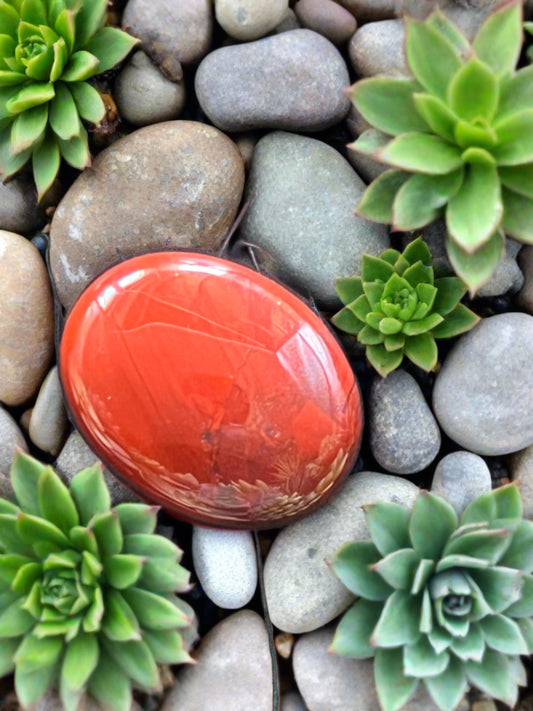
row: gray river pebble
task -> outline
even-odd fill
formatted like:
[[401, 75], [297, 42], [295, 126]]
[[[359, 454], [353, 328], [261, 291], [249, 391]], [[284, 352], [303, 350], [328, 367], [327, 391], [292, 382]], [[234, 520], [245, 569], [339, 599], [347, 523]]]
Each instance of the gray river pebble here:
[[38, 206], [36, 191], [33, 181], [27, 175], [18, 175], [6, 184], [0, 183], [0, 229], [22, 234], [29, 233], [44, 226], [46, 220], [42, 209]]
[[286, 527], [279, 533], [270, 550], [264, 565], [264, 582], [269, 611], [273, 624], [285, 632], [301, 633], [316, 629], [328, 623], [347, 608], [355, 597], [346, 589], [329, 568], [327, 562], [343, 544], [353, 540], [367, 539], [369, 535], [363, 510], [364, 505], [379, 501], [391, 501], [411, 507], [419, 490], [417, 486], [406, 480], [394, 476], [369, 472], [364, 472], [351, 475], [337, 495], [319, 511]]
[[433, 408], [440, 425], [449, 437], [465, 449], [483, 455], [500, 455], [515, 452], [533, 444], [533, 410], [531, 406], [531, 394], [533, 390], [533, 317], [527, 314], [510, 312], [484, 319], [468, 333], [460, 337], [447, 356], [436, 379], [433, 392]]
[[255, 147], [246, 193], [249, 205], [241, 227], [241, 236], [249, 242], [256, 244], [272, 257], [274, 273], [305, 295], [311, 295], [321, 308], [336, 309], [340, 304], [334, 290], [335, 278], [358, 273], [363, 253], [378, 254], [389, 245], [387, 228], [354, 215], [354, 209], [365, 186], [346, 160], [333, 148], [315, 139], [283, 132], [274, 132], [261, 139]]
[[200, 105], [211, 121], [223, 131], [234, 132], [258, 128], [271, 128], [298, 131], [317, 131], [336, 124], [348, 114], [350, 100], [341, 92], [350, 82], [345, 62], [335, 46], [324, 37], [310, 30], [300, 29], [281, 33], [252, 42], [220, 48], [210, 53], [201, 63], [196, 74], [195, 87]]
[[470, 502], [479, 496], [491, 490], [492, 484], [490, 470], [482, 457], [473, 453], [464, 451], [457, 451], [447, 455], [439, 461], [435, 470], [431, 488], [431, 492], [444, 498], [452, 505], [457, 514], [461, 515]]
[[243, 610], [229, 616], [213, 628], [202, 640], [200, 646], [192, 653], [198, 664], [179, 668], [175, 685], [164, 701], [160, 711], [197, 711], [210, 709], [218, 711], [272, 711], [272, 670], [267, 633], [264, 621], [256, 612]]
[[389, 472], [399, 474], [413, 474], [426, 468], [436, 457], [440, 448], [441, 440], [439, 428], [418, 384], [412, 376], [400, 369], [391, 373], [385, 378], [376, 377], [372, 384], [368, 401], [370, 446], [374, 457], [383, 468]]
[[296, 15], [303, 26], [321, 34], [336, 45], [342, 45], [352, 36], [358, 26], [354, 16], [340, 5], [332, 0], [298, 0], [294, 8]]
[[68, 419], [63, 400], [61, 387], [58, 376], [57, 366], [54, 366], [49, 372], [42, 384], [32, 411], [29, 426], [29, 435], [32, 442], [40, 449], [55, 456], [58, 454], [65, 437], [68, 425]]
[[27, 444], [24, 435], [16, 422], [13, 418], [4, 408], [0, 407], [0, 473], [8, 476], [17, 448], [23, 451], [27, 451]]
[[217, 21], [229, 36], [240, 41], [251, 41], [262, 37], [275, 28], [283, 19], [288, 9], [288, 0], [215, 0], [215, 14]]
[[254, 544], [251, 531], [236, 531], [197, 527], [193, 527], [192, 544], [193, 567], [205, 593], [216, 606], [226, 609], [238, 609], [245, 606], [252, 598], [256, 590], [258, 575]]
[[399, 19], [392, 19], [374, 22], [364, 25], [357, 30], [350, 41], [348, 49], [352, 66], [357, 76], [361, 78], [384, 74], [397, 77], [410, 76], [410, 71], [407, 65], [404, 49], [405, 33], [403, 21]]
[[162, 73], [143, 51], [137, 51], [129, 60], [115, 80], [114, 91], [114, 97], [121, 115], [125, 120], [136, 126], [143, 126], [177, 118], [183, 109], [185, 102], [185, 87], [183, 81], [172, 81], [165, 77]]

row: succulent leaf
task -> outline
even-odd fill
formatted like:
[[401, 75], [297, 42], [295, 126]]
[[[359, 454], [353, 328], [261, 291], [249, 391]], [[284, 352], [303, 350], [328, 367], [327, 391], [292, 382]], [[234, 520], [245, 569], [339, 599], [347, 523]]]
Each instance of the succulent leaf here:
[[61, 156], [78, 170], [86, 167], [90, 161], [87, 133], [81, 123], [81, 119], [95, 124], [103, 119], [105, 110], [100, 94], [86, 81], [97, 74], [109, 70], [124, 58], [139, 40], [114, 27], [105, 27], [107, 3], [103, 0], [3, 0], [0, 4], [0, 119], [3, 129], [11, 130], [11, 144], [6, 148], [1, 145], [0, 174], [4, 180], [19, 170], [26, 162], [31, 161], [40, 201], [53, 182], [59, 169]]
[[[87, 695], [113, 711], [130, 711], [132, 684], [146, 691], [160, 690], [158, 664], [192, 662], [186, 647], [191, 643], [194, 611], [174, 593], [188, 589], [188, 572], [180, 566], [181, 552], [170, 540], [154, 534], [157, 508], [141, 504], [123, 504], [118, 510], [110, 508], [110, 497], [99, 466], [90, 467], [76, 475], [68, 488], [50, 467], [43, 466], [27, 455], [17, 453], [12, 470], [12, 483], [21, 508], [0, 498], [0, 539], [0, 674], [15, 672], [15, 687], [21, 704], [36, 706], [50, 687], [59, 691], [65, 711], [78, 711]], [[128, 552], [126, 542], [135, 550]]]
[[[532, 556], [528, 550], [533, 524], [522, 519], [522, 505], [517, 485], [511, 484], [484, 494], [469, 505], [459, 520], [450, 504], [434, 494], [421, 492], [411, 510], [388, 503], [375, 504], [365, 509], [372, 540], [345, 544], [333, 559], [333, 569], [359, 598], [340, 621], [331, 649], [334, 653], [353, 658], [375, 657], [374, 672], [379, 701], [383, 711], [400, 708], [421, 681], [442, 711], [454, 711], [469, 683], [509, 705], [516, 701], [518, 687], [527, 684], [527, 678], [519, 657], [533, 650], [533, 593]], [[369, 598], [359, 580], [360, 569], [367, 576], [367, 568], [380, 576], [389, 587], [387, 596]], [[507, 567], [501, 561], [510, 561], [516, 567]], [[368, 553], [364, 564], [359, 551]], [[366, 561], [378, 557], [368, 567]]]

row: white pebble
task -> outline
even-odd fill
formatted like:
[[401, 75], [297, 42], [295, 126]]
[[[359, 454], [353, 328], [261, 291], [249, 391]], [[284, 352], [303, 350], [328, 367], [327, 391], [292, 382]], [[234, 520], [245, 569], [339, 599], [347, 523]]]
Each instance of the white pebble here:
[[252, 535], [249, 531], [234, 531], [193, 527], [192, 552], [195, 572], [207, 596], [219, 607], [226, 609], [238, 609], [246, 605], [254, 595], [257, 584], [257, 566]]

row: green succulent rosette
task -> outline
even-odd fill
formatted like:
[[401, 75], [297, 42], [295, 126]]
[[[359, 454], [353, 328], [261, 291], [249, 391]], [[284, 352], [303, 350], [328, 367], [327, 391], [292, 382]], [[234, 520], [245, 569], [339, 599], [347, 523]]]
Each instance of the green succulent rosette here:
[[131, 711], [132, 686], [148, 691], [161, 690], [158, 664], [174, 664], [191, 661], [183, 637], [191, 637], [195, 612], [175, 594], [189, 589], [189, 573], [180, 565], [181, 551], [170, 540], [155, 534], [157, 507], [127, 502], [110, 509], [110, 497], [99, 465], [80, 471], [66, 488], [50, 466], [45, 466], [25, 454], [18, 453], [13, 463], [11, 478], [17, 504], [0, 498], [0, 676], [15, 671], [15, 689], [22, 708], [34, 706], [50, 687], [58, 689], [65, 711], [76, 711], [87, 694], [103, 707], [119, 711]]
[[516, 484], [510, 484], [483, 495], [471, 503], [459, 518], [447, 501], [431, 493], [421, 492], [412, 510], [393, 503], [377, 503], [364, 509], [371, 540], [349, 543], [338, 551], [332, 563], [333, 569], [345, 586], [359, 598], [341, 619], [330, 649], [341, 656], [359, 659], [374, 658], [374, 673], [378, 696], [383, 711], [396, 711], [403, 706], [421, 682], [442, 711], [454, 710], [470, 684], [513, 707], [517, 699], [518, 687], [526, 684], [526, 675], [519, 656], [533, 653], [533, 523], [522, 518], [522, 503]]
[[87, 132], [82, 121], [97, 125], [105, 115], [104, 104], [98, 92], [87, 80], [111, 68], [126, 56], [138, 40], [116, 28], [104, 27], [107, 13], [107, 0], [0, 0], [0, 174], [5, 181], [31, 160], [40, 200], [58, 174], [61, 158], [80, 171], [90, 163]]
[[466, 294], [466, 287], [458, 277], [435, 278], [431, 262], [431, 252], [420, 237], [407, 246], [403, 253], [390, 248], [377, 257], [363, 255], [361, 267], [361, 277], [338, 278], [335, 286], [340, 299], [346, 305], [331, 319], [335, 326], [353, 335], [366, 347], [366, 355], [372, 366], [384, 377], [400, 365], [404, 356], [428, 372], [436, 368], [439, 353], [434, 339], [453, 337], [470, 329], [479, 321], [479, 317], [459, 301]]
[[349, 147], [392, 166], [367, 187], [358, 206], [358, 214], [375, 221], [392, 224], [394, 229], [404, 231], [420, 228], [441, 216], [445, 217], [448, 236], [446, 244], [449, 259], [456, 273], [474, 292], [490, 277], [502, 256], [504, 233], [523, 243], [533, 243], [533, 67], [515, 70], [522, 44], [522, 2], [512, 0], [490, 15], [480, 29], [471, 45], [443, 13], [437, 11], [424, 21], [406, 18], [406, 56], [413, 78], [374, 77], [354, 83], [352, 97], [355, 107], [373, 127], [365, 132]]

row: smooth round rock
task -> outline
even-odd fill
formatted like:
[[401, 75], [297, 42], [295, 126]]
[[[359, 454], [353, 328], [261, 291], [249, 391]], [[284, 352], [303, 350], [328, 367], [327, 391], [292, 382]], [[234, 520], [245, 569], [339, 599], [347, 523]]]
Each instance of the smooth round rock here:
[[483, 455], [495, 456], [515, 452], [533, 444], [533, 410], [531, 396], [533, 389], [533, 317], [527, 314], [510, 312], [484, 319], [469, 332], [461, 337], [448, 354], [436, 379], [433, 391], [433, 409], [439, 423], [448, 436], [465, 449]]
[[[88, 447], [78, 432], [73, 431], [66, 440], [54, 465], [55, 470], [67, 484], [69, 483], [78, 472], [95, 464], [97, 460], [96, 456]], [[141, 501], [134, 493], [125, 486], [104, 467], [103, 475], [110, 494], [112, 507], [122, 503], [137, 502]]]
[[17, 449], [27, 452], [27, 445], [23, 434], [16, 422], [6, 410], [0, 407], [0, 473], [7, 475], [9, 474], [15, 453]]
[[198, 663], [192, 666], [183, 667], [177, 672], [175, 685], [163, 702], [160, 711], [197, 711], [201, 709], [221, 711], [272, 711], [272, 669], [267, 631], [263, 620], [256, 612], [243, 610], [228, 616], [207, 634], [193, 654]]
[[167, 79], [143, 51], [137, 51], [129, 60], [115, 80], [113, 96], [123, 119], [136, 126], [144, 126], [177, 118], [183, 109], [185, 102], [185, 87], [183, 81], [178, 82]]
[[512, 480], [518, 482], [522, 499], [524, 511], [523, 514], [525, 518], [533, 519], [533, 444], [523, 450], [512, 455], [508, 460], [509, 470]]
[[357, 27], [357, 22], [352, 14], [332, 0], [299, 0], [294, 7], [296, 15], [303, 26], [321, 34], [336, 45], [344, 44], [353, 34]]
[[274, 132], [262, 138], [256, 145], [246, 189], [246, 198], [250, 202], [239, 232], [246, 241], [257, 245], [272, 257], [272, 270], [279, 277], [306, 295], [311, 294], [321, 309], [337, 310], [341, 305], [334, 288], [335, 278], [359, 273], [363, 253], [377, 255], [389, 246], [388, 230], [386, 226], [370, 222], [354, 215], [355, 207], [366, 186], [346, 160], [332, 147], [315, 139], [284, 132]]
[[399, 19], [392, 19], [369, 23], [359, 28], [353, 35], [348, 47], [351, 64], [357, 76], [362, 78], [383, 74], [398, 77], [408, 77], [412, 76], [407, 64], [404, 48], [405, 40], [405, 31], [403, 21]]
[[56, 365], [49, 372], [42, 384], [34, 406], [32, 410], [29, 426], [29, 435], [32, 442], [40, 449], [53, 455], [58, 455], [68, 427], [68, 419], [64, 404]]
[[377, 378], [373, 381], [368, 403], [370, 446], [374, 457], [386, 471], [398, 474], [413, 474], [426, 468], [436, 457], [440, 449], [441, 439], [439, 428], [418, 384], [412, 376], [400, 369], [391, 373], [385, 378]]
[[40, 228], [45, 224], [46, 220], [43, 210], [39, 207], [34, 182], [27, 176], [20, 175], [15, 177], [6, 184], [0, 182], [0, 230], [24, 234], [32, 232]]
[[335, 46], [324, 37], [309, 30], [301, 29], [281, 33], [252, 42], [220, 48], [210, 53], [201, 63], [195, 76], [195, 88], [200, 105], [211, 121], [223, 131], [233, 132], [246, 130], [271, 128], [298, 131], [319, 131], [340, 122], [348, 113], [350, 102], [341, 90], [350, 83], [346, 64]]
[[233, 531], [193, 527], [192, 552], [194, 570], [205, 593], [214, 604], [225, 609], [238, 609], [245, 606], [252, 598], [256, 590], [258, 577], [254, 543], [251, 533], [247, 531]]
[[459, 451], [448, 454], [440, 460], [436, 467], [431, 488], [431, 492], [447, 500], [452, 506], [460, 517], [464, 510], [473, 500], [492, 489], [492, 483], [490, 471], [484, 460], [479, 456], [470, 452]]
[[521, 289], [524, 283], [524, 276], [517, 263], [516, 257], [522, 245], [514, 240], [507, 238], [505, 241], [505, 250], [495, 270], [488, 281], [482, 285], [480, 289], [476, 292], [476, 297], [490, 297], [502, 295], [508, 293], [516, 293]]
[[369, 539], [363, 506], [380, 501], [390, 501], [411, 507], [419, 491], [418, 487], [406, 480], [394, 476], [369, 472], [362, 472], [350, 476], [338, 494], [321, 510], [287, 527], [280, 532], [269, 551], [264, 567], [264, 582], [270, 617], [274, 625], [283, 631], [295, 633], [307, 632], [325, 625], [345, 610], [353, 602], [354, 597], [333, 573], [327, 563], [342, 545], [351, 541]]
[[48, 369], [53, 353], [54, 324], [53, 301], [47, 270], [39, 251], [25, 238], [15, 233], [0, 230], [0, 401], [9, 406], [21, 405], [35, 395]]
[[213, 16], [211, 0], [128, 0], [123, 14], [122, 25], [124, 29], [141, 39], [144, 50], [170, 79], [179, 80], [182, 76], [182, 65], [197, 64], [210, 49], [213, 29]]
[[276, 33], [287, 32], [296, 29], [300, 29], [301, 26], [294, 12], [291, 8], [288, 8], [283, 18], [273, 31]]
[[185, 252], [158, 252], [126, 260], [97, 278], [77, 301], [66, 322], [60, 348], [60, 371], [67, 404], [80, 432], [102, 461], [137, 493], [168, 510], [172, 515], [199, 524], [233, 528], [273, 527], [310, 511], [331, 497], [357, 456], [362, 425], [361, 401], [355, 377], [344, 353], [325, 323], [303, 301], [276, 282], [244, 266], [211, 256]]
[[262, 37], [275, 28], [283, 19], [288, 9], [288, 0], [215, 0], [215, 16], [220, 25], [230, 37], [242, 41], [250, 41]]
[[50, 261], [59, 299], [66, 308], [70, 307], [88, 283], [104, 270], [119, 260], [147, 251], [177, 248], [216, 249], [232, 224], [238, 209], [244, 185], [244, 168], [242, 159], [234, 143], [217, 129], [201, 123], [186, 121], [173, 121], [145, 127], [117, 141], [98, 155], [92, 166], [78, 177], [57, 208], [52, 222]]
[[[353, 14], [359, 22], [372, 22], [394, 18], [397, 12], [398, 5], [402, 0], [339, 0], [339, 4], [341, 5]], [[418, 2], [421, 0], [415, 0]]]

